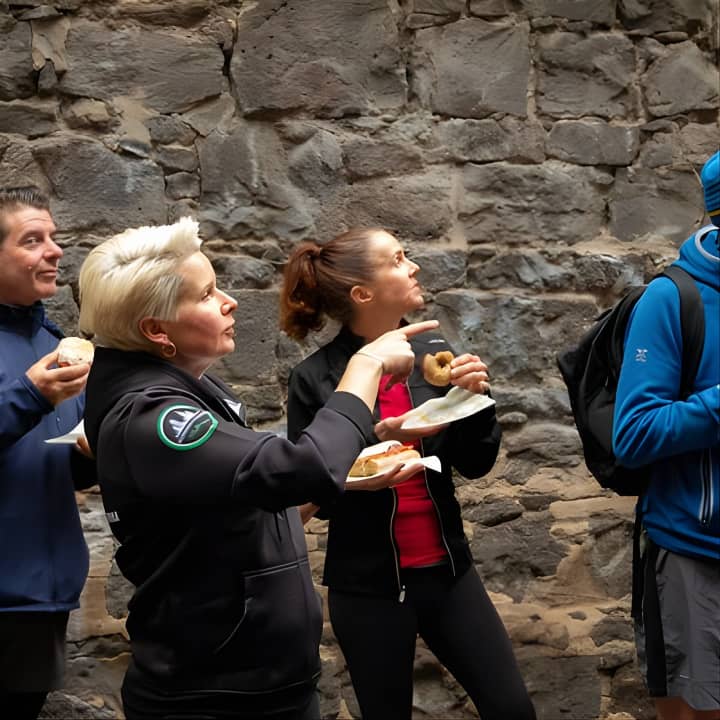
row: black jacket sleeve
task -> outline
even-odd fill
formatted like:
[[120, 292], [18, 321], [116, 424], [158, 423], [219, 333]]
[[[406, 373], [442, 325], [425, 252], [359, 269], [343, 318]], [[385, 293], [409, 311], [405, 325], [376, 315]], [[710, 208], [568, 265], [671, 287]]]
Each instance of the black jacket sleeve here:
[[120, 404], [105, 421], [98, 446], [98, 456], [103, 476], [103, 464], [123, 462], [117, 453], [123, 453], [132, 481], [141, 494], [178, 501], [213, 502], [223, 498], [247, 503], [272, 512], [311, 500], [332, 498], [342, 491], [349, 467], [366, 442], [366, 435], [371, 432], [371, 416], [363, 402], [348, 393], [335, 393], [295, 444], [273, 433], [259, 433], [225, 419], [199, 402], [194, 403], [185, 396], [170, 397], [167, 393], [145, 393], [134, 397], [129, 407]]
[[501, 428], [496, 419], [496, 415], [494, 406], [461, 420], [457, 421], [451, 424], [447, 431], [447, 451], [452, 466], [463, 476], [470, 479], [478, 478], [488, 473], [494, 465], [498, 454], [502, 435]]
[[287, 416], [287, 434], [289, 441], [296, 442], [301, 433], [312, 421], [324, 402], [319, 395], [317, 389], [297, 368], [291, 371], [288, 381]]

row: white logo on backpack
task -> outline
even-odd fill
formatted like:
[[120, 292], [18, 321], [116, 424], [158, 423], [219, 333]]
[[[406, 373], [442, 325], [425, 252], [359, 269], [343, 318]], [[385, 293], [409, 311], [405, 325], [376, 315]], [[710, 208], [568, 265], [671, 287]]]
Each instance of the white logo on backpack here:
[[647, 356], [648, 350], [645, 348], [637, 348], [635, 355], [635, 362], [646, 363], [648, 359]]

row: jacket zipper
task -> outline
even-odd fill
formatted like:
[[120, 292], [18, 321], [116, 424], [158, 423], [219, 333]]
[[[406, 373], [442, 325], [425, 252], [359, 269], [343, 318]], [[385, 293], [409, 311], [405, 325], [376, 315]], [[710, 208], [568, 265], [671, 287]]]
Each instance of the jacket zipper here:
[[[424, 480], [427, 492], [435, 510], [438, 522], [442, 541], [447, 553], [449, 559], [453, 577], [456, 577], [456, 570], [454, 560], [447, 541], [446, 538], [442, 518], [439, 509], [430, 489], [427, 477], [427, 471], [424, 467], [423, 470]], [[414, 401], [412, 395], [409, 385], [408, 386], [408, 394], [410, 398], [412, 407], [415, 407]], [[423, 440], [420, 439], [421, 454], [424, 458], [425, 454]]]
[[398, 504], [397, 491], [393, 488], [391, 488], [393, 500], [393, 506], [390, 519], [389, 530], [390, 540], [393, 553], [393, 558], [394, 562], [399, 593], [398, 601], [401, 603], [404, 602], [405, 596], [405, 587], [402, 583], [398, 558], [398, 551], [393, 531], [395, 517]]
[[712, 461], [710, 448], [702, 453], [700, 465], [701, 487], [701, 498], [698, 518], [701, 524], [705, 527], [709, 526], [712, 519], [715, 502], [712, 473]]

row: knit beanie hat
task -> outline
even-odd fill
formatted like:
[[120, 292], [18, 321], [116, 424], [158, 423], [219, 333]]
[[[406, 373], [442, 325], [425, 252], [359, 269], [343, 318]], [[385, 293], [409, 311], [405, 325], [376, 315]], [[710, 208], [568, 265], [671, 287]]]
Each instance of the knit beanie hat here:
[[718, 151], [705, 163], [701, 171], [700, 176], [702, 182], [704, 193], [706, 211], [712, 223], [720, 228], [720, 151]]

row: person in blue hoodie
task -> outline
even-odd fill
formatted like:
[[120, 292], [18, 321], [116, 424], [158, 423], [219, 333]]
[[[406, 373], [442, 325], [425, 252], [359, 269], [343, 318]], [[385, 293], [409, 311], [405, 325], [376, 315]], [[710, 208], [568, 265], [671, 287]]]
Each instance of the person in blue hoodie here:
[[701, 172], [706, 208], [712, 223], [696, 232], [682, 244], [676, 265], [690, 274], [697, 284], [704, 307], [705, 341], [692, 393], [684, 399], [679, 398], [682, 351], [678, 290], [672, 281], [663, 277], [653, 280], [632, 311], [626, 338], [625, 353], [617, 392], [614, 425], [614, 451], [619, 462], [626, 467], [650, 466], [649, 486], [638, 502], [641, 525], [640, 548], [643, 560], [642, 612], [635, 619], [638, 656], [659, 720], [718, 720], [720, 716], [720, 246], [720, 151], [705, 164]]
[[56, 231], [47, 198], [35, 188], [0, 189], [0, 706], [3, 716], [17, 720], [37, 717], [49, 691], [60, 686], [64, 669], [65, 634], [69, 611], [76, 607], [88, 572], [88, 551], [84, 540], [74, 494], [75, 487], [87, 487], [95, 482], [94, 463], [68, 445], [46, 444], [44, 440], [70, 432], [82, 419], [82, 393], [88, 375], [89, 364], [56, 368], [57, 346], [63, 332], [47, 318], [41, 301], [55, 294], [58, 264], [63, 252], [54, 239]]

